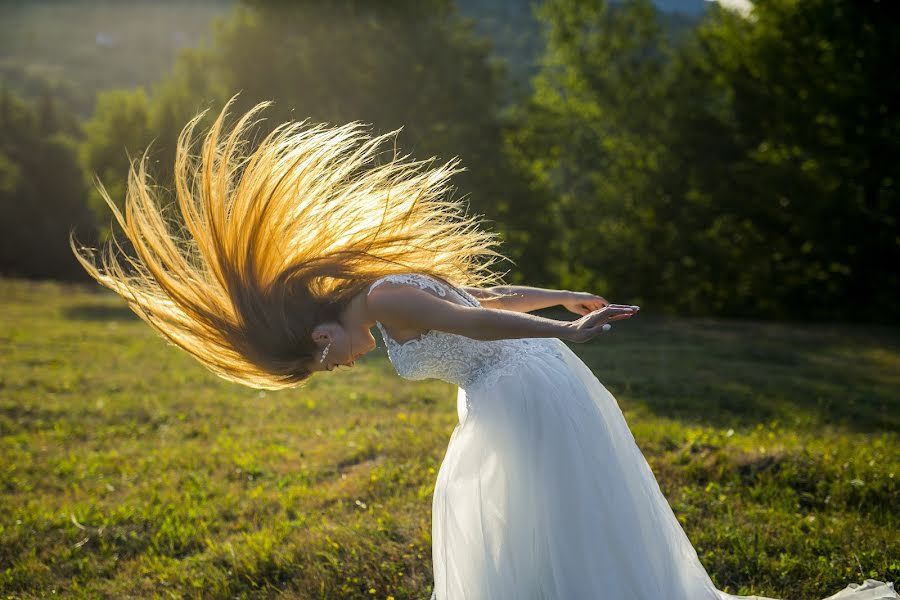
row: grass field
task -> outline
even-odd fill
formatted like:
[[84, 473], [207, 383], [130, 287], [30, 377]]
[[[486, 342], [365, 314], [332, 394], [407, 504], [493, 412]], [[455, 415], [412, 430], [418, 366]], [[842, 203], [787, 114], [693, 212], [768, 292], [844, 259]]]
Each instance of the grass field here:
[[[315, 378], [303, 389], [267, 394], [227, 383], [166, 343], [111, 294], [81, 287], [0, 279], [0, 598], [195, 598], [328, 598], [421, 599], [431, 595], [431, 498], [435, 477], [457, 418], [455, 387], [439, 381], [411, 382], [397, 378], [381, 347], [351, 369]], [[572, 346], [616, 397], [663, 490], [718, 588], [731, 592], [797, 600], [818, 600], [864, 578], [900, 581], [900, 333], [897, 329], [656, 318], [650, 305], [640, 315], [587, 344]]]

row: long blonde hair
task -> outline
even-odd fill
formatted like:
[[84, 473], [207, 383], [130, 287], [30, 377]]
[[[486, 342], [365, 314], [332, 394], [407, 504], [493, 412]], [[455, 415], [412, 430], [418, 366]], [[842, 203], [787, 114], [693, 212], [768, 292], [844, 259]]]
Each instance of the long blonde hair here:
[[131, 160], [125, 203], [125, 220], [99, 179], [95, 183], [139, 256], [125, 258], [131, 267], [128, 273], [108, 246], [100, 271], [89, 248], [77, 248], [70, 230], [70, 247], [81, 264], [99, 283], [124, 297], [133, 311], [169, 341], [192, 355], [220, 377], [255, 388], [275, 390], [295, 386], [312, 375], [306, 364], [318, 349], [311, 337], [312, 328], [324, 321], [336, 321], [349, 300], [380, 276], [417, 271], [460, 285], [484, 286], [501, 280], [489, 267], [504, 256], [492, 248], [499, 243], [498, 234], [479, 229], [480, 221], [466, 213], [460, 201], [442, 197], [450, 190], [448, 179], [459, 170], [457, 157], [437, 168], [420, 169], [429, 161], [406, 161], [395, 152], [388, 163], [366, 167], [383, 141], [397, 134], [401, 129], [373, 137], [363, 132], [359, 121], [336, 127], [305, 126], [306, 121], [281, 123], [247, 156], [244, 135], [253, 124], [251, 118], [272, 102], [261, 102], [239, 118], [229, 133], [222, 129], [232, 96], [207, 133], [198, 156], [191, 156], [193, 131], [208, 109], [191, 118], [178, 137], [174, 170], [175, 197], [189, 236], [180, 234], [178, 222], [166, 218], [147, 179], [146, 150], [137, 165]]

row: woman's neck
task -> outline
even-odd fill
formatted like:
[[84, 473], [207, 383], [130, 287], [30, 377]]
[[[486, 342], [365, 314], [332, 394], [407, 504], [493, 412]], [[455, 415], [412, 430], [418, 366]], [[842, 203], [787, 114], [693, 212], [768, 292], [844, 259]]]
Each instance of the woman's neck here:
[[342, 314], [342, 319], [348, 326], [352, 327], [359, 326], [367, 328], [375, 327], [375, 322], [368, 311], [367, 300], [367, 295], [368, 287], [354, 296], [347, 305]]

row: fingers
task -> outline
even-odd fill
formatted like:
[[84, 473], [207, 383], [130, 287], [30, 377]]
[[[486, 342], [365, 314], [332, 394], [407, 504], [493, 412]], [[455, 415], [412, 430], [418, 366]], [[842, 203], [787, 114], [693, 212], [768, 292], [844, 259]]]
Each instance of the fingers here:
[[601, 326], [607, 322], [623, 320], [635, 315], [639, 311], [639, 307], [634, 305], [618, 305], [612, 304], [608, 306], [593, 312], [589, 319], [588, 326], [592, 328]]
[[[576, 339], [575, 341], [587, 341], [598, 335], [604, 331], [608, 331], [610, 327], [607, 323], [623, 320], [634, 316], [640, 309], [638, 305], [608, 304], [608, 305], [589, 312], [580, 318], [577, 327], [581, 332], [579, 336], [581, 340]], [[582, 304], [578, 307], [587, 307], [590, 305]]]
[[596, 311], [597, 315], [601, 315], [610, 318], [621, 318], [621, 315], [630, 316], [637, 313], [639, 309], [639, 307], [632, 305], [610, 305]]
[[631, 314], [621, 314], [617, 315], [613, 315], [607, 318], [606, 321], [616, 321], [625, 319], [629, 318], [633, 315]]
[[594, 309], [595, 312], [605, 310], [611, 311], [628, 310], [634, 310], [640, 308], [635, 305], [612, 304], [608, 304], [608, 305]]
[[602, 308], [610, 304], [607, 300], [601, 296], [584, 292], [585, 293], [578, 293], [578, 302], [572, 307], [572, 311], [578, 313], [576, 314], [584, 315]]

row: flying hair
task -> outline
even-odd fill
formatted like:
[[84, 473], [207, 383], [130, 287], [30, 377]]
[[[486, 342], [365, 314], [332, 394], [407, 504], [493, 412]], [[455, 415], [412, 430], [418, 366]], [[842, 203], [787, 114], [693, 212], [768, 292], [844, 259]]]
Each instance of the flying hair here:
[[[139, 159], [130, 161], [123, 216], [97, 177], [96, 185], [137, 254], [126, 255], [114, 236], [96, 263], [93, 248], [77, 247], [71, 230], [68, 242], [78, 261], [95, 280], [123, 297], [131, 309], [169, 342], [184, 350], [221, 378], [255, 388], [274, 390], [298, 386], [312, 374], [307, 365], [318, 349], [310, 334], [318, 323], [337, 320], [348, 302], [377, 278], [394, 273], [420, 272], [457, 285], [486, 286], [501, 282], [491, 267], [498, 260], [507, 258], [497, 251], [499, 235], [481, 228], [462, 201], [449, 198], [451, 175], [461, 171], [458, 156], [435, 168], [432, 160], [408, 160], [394, 149], [389, 161], [377, 164], [379, 148], [403, 128], [372, 137], [359, 120], [339, 126], [290, 121], [277, 126], [250, 152], [246, 133], [259, 122], [252, 119], [272, 102], [261, 102], [240, 117], [228, 132], [223, 125], [237, 94], [228, 101], [204, 137], [198, 155], [192, 154], [195, 128], [209, 108], [189, 120], [177, 139], [174, 175], [174, 195], [181, 219], [167, 217], [146, 169], [148, 148]], [[125, 264], [115, 255], [114, 246], [121, 251]]]

